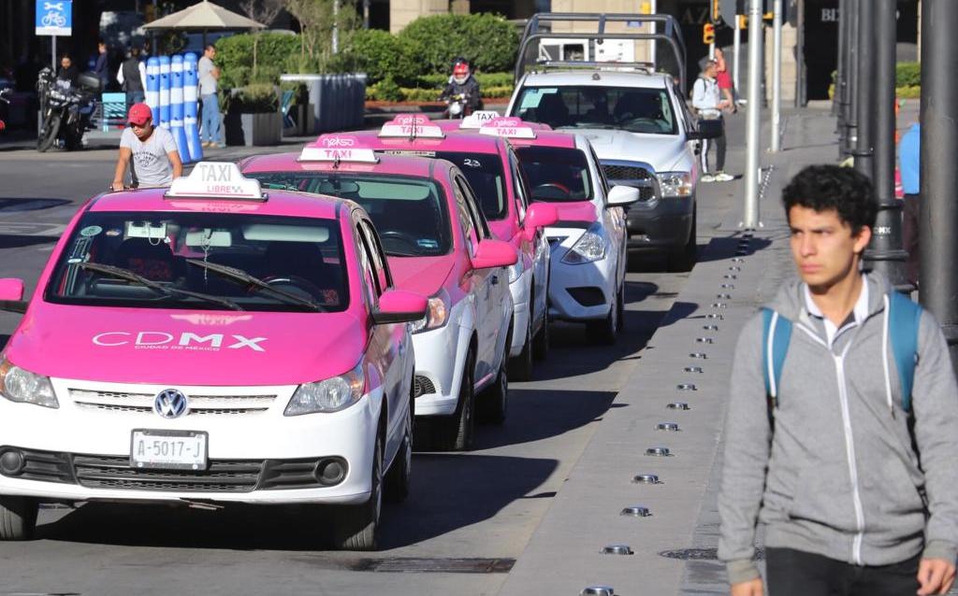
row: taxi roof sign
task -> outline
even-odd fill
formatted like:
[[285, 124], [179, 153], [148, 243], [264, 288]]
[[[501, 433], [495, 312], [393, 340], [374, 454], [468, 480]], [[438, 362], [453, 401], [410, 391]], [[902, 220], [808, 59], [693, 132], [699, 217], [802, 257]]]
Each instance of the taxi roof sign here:
[[402, 114], [396, 116], [393, 120], [383, 125], [378, 136], [382, 138], [444, 138], [445, 136], [440, 127], [431, 123], [431, 121], [427, 116], [420, 114]]
[[478, 110], [462, 119], [460, 126], [461, 129], [478, 129], [487, 122], [499, 117], [498, 112], [491, 110]]
[[342, 162], [365, 163], [376, 163], [380, 162], [372, 149], [360, 146], [362, 142], [353, 135], [346, 135], [331, 134], [320, 136], [315, 143], [304, 147], [298, 160], [302, 162], [330, 162], [337, 164]]
[[515, 117], [498, 117], [485, 122], [479, 129], [480, 134], [510, 138], [523, 139], [536, 139], [536, 132], [525, 122], [519, 118]]
[[259, 181], [243, 176], [238, 166], [231, 162], [201, 162], [196, 164], [189, 176], [175, 179], [164, 196], [168, 198], [194, 198], [240, 200], [265, 200]]

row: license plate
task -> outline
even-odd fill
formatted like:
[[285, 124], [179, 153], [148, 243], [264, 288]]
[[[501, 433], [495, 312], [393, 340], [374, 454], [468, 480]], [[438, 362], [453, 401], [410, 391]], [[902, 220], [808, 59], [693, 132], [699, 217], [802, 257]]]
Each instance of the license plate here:
[[131, 451], [131, 467], [138, 468], [180, 469], [198, 470], [207, 468], [207, 448], [208, 436], [206, 432], [194, 431], [148, 430], [134, 430], [132, 434]]

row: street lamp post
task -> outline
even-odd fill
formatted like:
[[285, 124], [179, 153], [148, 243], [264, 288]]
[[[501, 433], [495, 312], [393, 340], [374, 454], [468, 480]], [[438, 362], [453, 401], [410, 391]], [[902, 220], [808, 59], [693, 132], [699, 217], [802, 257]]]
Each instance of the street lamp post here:
[[[860, 5], [857, 14], [857, 34], [858, 64], [855, 94], [855, 103], [857, 107], [857, 140], [854, 153], [855, 169], [874, 180], [874, 148], [873, 141], [875, 106], [875, 50], [877, 45], [874, 31], [875, 19], [874, 0], [867, 7], [863, 5], [862, 0], [858, 0]], [[882, 43], [890, 43], [887, 39]]]

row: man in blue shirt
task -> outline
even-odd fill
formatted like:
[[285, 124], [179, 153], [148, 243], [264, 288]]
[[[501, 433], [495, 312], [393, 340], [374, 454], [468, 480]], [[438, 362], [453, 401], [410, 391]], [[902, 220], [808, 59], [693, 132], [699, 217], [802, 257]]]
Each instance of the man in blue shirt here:
[[914, 123], [902, 137], [899, 143], [899, 167], [904, 195], [903, 224], [903, 247], [908, 253], [908, 258], [906, 262], [906, 274], [909, 281], [917, 288], [919, 273], [919, 209], [920, 145], [920, 124]]

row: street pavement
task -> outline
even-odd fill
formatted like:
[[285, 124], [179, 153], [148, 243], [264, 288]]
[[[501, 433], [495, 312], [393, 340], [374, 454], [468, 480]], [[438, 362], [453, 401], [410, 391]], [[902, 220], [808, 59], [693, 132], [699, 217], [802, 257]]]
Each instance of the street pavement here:
[[[784, 111], [784, 151], [776, 155], [763, 154], [765, 186], [761, 206], [762, 228], [749, 238], [740, 229], [744, 163], [744, 112], [729, 118], [729, 171], [739, 176], [734, 182], [699, 187], [699, 263], [690, 274], [665, 273], [658, 261], [633, 252], [627, 282], [626, 335], [613, 347], [588, 346], [579, 326], [556, 325], [550, 357], [536, 370], [533, 382], [510, 384], [510, 418], [503, 427], [480, 427], [475, 451], [463, 454], [415, 454], [414, 487], [408, 503], [385, 509], [384, 549], [376, 553], [337, 553], [326, 549], [322, 514], [302, 509], [239, 508], [217, 511], [141, 506], [84, 505], [78, 508], [53, 507], [42, 510], [38, 541], [0, 544], [0, 593], [143, 594], [370, 594], [545, 595], [576, 594], [589, 585], [612, 585], [618, 595], [727, 593], [723, 568], [714, 560], [717, 535], [715, 496], [731, 353], [740, 325], [792, 273], [787, 244], [788, 232], [777, 197], [784, 182], [806, 164], [837, 161], [834, 121], [826, 107]], [[0, 277], [25, 277], [29, 296], [51, 248], [72, 214], [86, 198], [107, 188], [116, 148], [42, 154], [0, 144]], [[305, 139], [292, 139], [283, 147], [214, 149], [209, 158], [234, 160], [256, 152], [297, 149]], [[19, 316], [0, 313], [0, 342], [14, 329]], [[610, 544], [629, 545], [633, 555], [600, 554]], [[648, 507], [649, 517], [619, 515], [628, 506]], [[634, 484], [637, 474], [658, 474], [660, 484]], [[645, 456], [650, 447], [669, 447], [671, 457]], [[663, 422], [677, 423], [679, 431], [655, 430]], [[690, 410], [667, 409], [671, 402], [686, 402]]]

